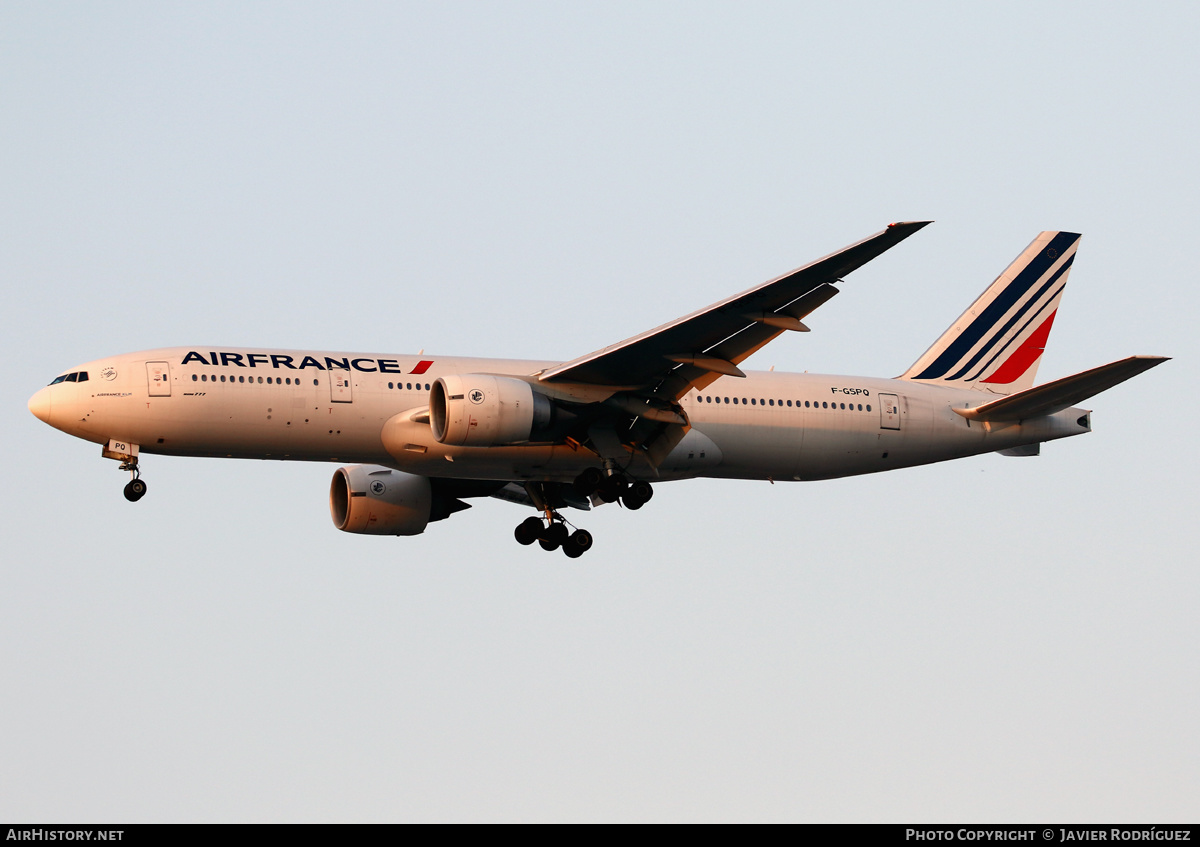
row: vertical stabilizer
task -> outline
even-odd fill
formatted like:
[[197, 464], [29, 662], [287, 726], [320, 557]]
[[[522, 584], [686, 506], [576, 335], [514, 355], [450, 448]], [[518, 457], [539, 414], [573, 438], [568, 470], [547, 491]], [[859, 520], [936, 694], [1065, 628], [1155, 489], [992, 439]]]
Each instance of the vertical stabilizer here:
[[1078, 233], [1047, 231], [1041, 233], [901, 378], [956, 387], [973, 388], [999, 394], [1009, 394], [1031, 388], [1081, 237]]

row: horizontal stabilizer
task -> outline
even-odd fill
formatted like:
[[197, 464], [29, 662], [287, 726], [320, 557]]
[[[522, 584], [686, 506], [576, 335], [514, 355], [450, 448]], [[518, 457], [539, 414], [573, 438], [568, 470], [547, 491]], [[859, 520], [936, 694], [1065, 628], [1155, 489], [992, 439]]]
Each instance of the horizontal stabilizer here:
[[1133, 356], [1008, 396], [975, 408], [953, 409], [956, 413], [970, 420], [991, 421], [1012, 421], [1050, 415], [1079, 403], [1168, 360], [1168, 357], [1146, 356]]

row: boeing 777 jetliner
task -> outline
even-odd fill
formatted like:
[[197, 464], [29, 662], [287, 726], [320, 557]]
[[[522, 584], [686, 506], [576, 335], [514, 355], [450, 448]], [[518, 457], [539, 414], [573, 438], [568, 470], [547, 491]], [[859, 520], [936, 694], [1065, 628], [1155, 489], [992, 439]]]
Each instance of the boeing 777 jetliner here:
[[700, 477], [775, 480], [816, 480], [891, 470], [994, 451], [1011, 456], [1037, 456], [1041, 442], [1090, 432], [1090, 412], [1074, 405], [1166, 360], [1139, 355], [1034, 387], [1036, 372], [1081, 236], [1066, 232], [1042, 232], [905, 374], [893, 379], [743, 371], [739, 363], [784, 332], [808, 332], [803, 319], [836, 294], [844, 277], [925, 226], [927, 222], [899, 223], [815, 262], [635, 337], [565, 363], [414, 355], [188, 346], [106, 357], [71, 368], [29, 399], [32, 414], [64, 432], [102, 445], [102, 454], [132, 474], [124, 495], [134, 502], [146, 493], [138, 462], [143, 454], [344, 462], [333, 474], [329, 503], [336, 528], [357, 534], [414, 535], [487, 495], [537, 509], [515, 529], [516, 540], [577, 557], [592, 546], [592, 535], [568, 522], [561, 511], [618, 502], [638, 510], [653, 497], [652, 483]]

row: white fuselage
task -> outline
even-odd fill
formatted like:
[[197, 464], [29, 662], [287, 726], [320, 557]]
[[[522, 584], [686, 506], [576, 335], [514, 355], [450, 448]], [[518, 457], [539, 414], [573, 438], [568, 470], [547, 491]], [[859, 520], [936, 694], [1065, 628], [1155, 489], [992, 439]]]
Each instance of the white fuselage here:
[[[67, 433], [104, 445], [113, 439], [138, 445], [142, 453], [177, 455], [377, 464], [431, 477], [508, 480], [568, 480], [598, 461], [591, 451], [563, 444], [527, 444], [499, 447], [456, 447], [437, 443], [422, 411], [429, 406], [429, 386], [439, 377], [470, 372], [527, 376], [555, 363], [531, 361], [309, 351], [179, 347], [114, 356], [81, 365], [73, 373], [87, 373], [87, 381], [64, 381], [45, 387], [30, 400], [30, 409], [41, 419]], [[690, 391], [681, 401], [692, 428], [656, 470], [637, 458], [629, 471], [664, 480], [699, 477], [789, 480], [814, 480], [883, 471], [1027, 445], [1090, 431], [1086, 410], [1070, 409], [1031, 421], [997, 424], [971, 422], [953, 411], [995, 398], [986, 392], [952, 389], [905, 380], [749, 371], [747, 378], [722, 377], [703, 391]]]

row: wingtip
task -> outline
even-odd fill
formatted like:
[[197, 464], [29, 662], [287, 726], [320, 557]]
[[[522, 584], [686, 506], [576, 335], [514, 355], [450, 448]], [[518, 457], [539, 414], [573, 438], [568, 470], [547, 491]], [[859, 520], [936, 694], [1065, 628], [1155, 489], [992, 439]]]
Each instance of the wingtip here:
[[915, 230], [922, 228], [932, 223], [932, 220], [927, 220], [925, 221], [906, 221], [890, 223], [887, 228], [889, 229], [896, 228], [907, 228]]

